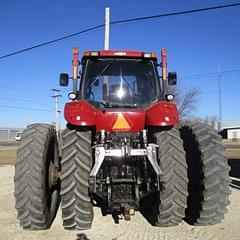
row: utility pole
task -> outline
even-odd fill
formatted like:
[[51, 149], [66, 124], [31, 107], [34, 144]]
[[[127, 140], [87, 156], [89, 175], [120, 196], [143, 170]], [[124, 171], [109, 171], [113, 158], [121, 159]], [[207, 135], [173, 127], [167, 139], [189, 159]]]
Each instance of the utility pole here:
[[[110, 27], [110, 9], [111, 8], [107, 7], [105, 9], [105, 27], [104, 44], [104, 50], [109, 50], [109, 43]], [[106, 89], [106, 94], [108, 97], [109, 91], [109, 77], [105, 75], [104, 74], [103, 79], [104, 85], [107, 86]]]
[[109, 50], [109, 43], [110, 27], [110, 9], [111, 8], [107, 7], [105, 9], [105, 29], [104, 44], [104, 50]]
[[59, 138], [60, 124], [60, 112], [62, 112], [58, 109], [59, 107], [59, 98], [63, 96], [60, 93], [59, 95], [60, 90], [58, 89], [50, 89], [53, 91], [54, 95], [51, 96], [54, 98], [55, 102], [55, 124], [56, 128], [57, 138]]
[[219, 120], [218, 127], [218, 131], [220, 131], [222, 127], [222, 96], [221, 81], [221, 69], [219, 65], [218, 72], [218, 93], [219, 109]]

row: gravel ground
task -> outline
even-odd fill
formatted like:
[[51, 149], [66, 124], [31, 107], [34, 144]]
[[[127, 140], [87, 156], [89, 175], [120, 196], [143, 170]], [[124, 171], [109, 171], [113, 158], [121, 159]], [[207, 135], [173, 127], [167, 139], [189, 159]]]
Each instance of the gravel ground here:
[[6, 142], [0, 141], [0, 150], [13, 149], [15, 149], [19, 146], [20, 142], [21, 141], [14, 141], [8, 142], [4, 141]]
[[[84, 232], [78, 231], [67, 231], [63, 229], [61, 222], [61, 211], [59, 210], [58, 214], [50, 230], [33, 232], [23, 230], [19, 227], [14, 206], [13, 185], [14, 167], [8, 165], [0, 167], [0, 187], [1, 191], [0, 200], [0, 239], [5, 240], [82, 240], [86, 239], [93, 240], [136, 240], [185, 240], [227, 240], [239, 240], [240, 214], [240, 190], [233, 190], [230, 198], [231, 204], [229, 207], [229, 211], [223, 223], [217, 225], [205, 227], [195, 227], [182, 223], [180, 226], [168, 228], [159, 228], [150, 226], [148, 222], [138, 213], [133, 216], [131, 221], [127, 222], [123, 220], [118, 224], [114, 224], [111, 216], [103, 217], [98, 209], [94, 209], [94, 219], [92, 229]], [[81, 234], [85, 234], [86, 238], [80, 238]]]

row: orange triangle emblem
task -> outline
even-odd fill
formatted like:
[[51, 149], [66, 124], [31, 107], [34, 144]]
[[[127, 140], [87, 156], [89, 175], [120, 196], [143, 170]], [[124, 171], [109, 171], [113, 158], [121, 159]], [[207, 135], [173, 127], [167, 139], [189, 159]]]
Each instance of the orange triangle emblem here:
[[131, 128], [128, 122], [122, 113], [119, 113], [117, 119], [114, 124], [112, 128], [114, 130], [129, 130]]

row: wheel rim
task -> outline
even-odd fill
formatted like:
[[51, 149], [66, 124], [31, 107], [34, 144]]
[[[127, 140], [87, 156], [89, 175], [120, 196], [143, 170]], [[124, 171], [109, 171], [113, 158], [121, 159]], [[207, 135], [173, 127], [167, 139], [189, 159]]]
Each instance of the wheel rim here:
[[56, 162], [57, 162], [58, 154], [56, 140], [54, 137], [49, 143], [48, 154], [47, 152], [46, 163], [47, 169], [46, 178], [47, 176], [46, 183], [46, 200], [48, 212], [49, 218], [48, 216], [49, 222], [50, 225], [52, 221], [55, 217], [60, 203], [60, 180], [58, 174], [58, 168]]

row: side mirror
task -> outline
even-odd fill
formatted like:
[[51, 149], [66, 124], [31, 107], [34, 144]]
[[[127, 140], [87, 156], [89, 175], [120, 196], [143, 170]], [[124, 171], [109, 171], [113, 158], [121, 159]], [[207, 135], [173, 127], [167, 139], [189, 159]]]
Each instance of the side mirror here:
[[177, 81], [177, 73], [175, 72], [169, 72], [168, 75], [168, 85], [176, 85]]
[[69, 80], [69, 75], [66, 73], [61, 73], [59, 78], [59, 82], [60, 86], [68, 86]]

